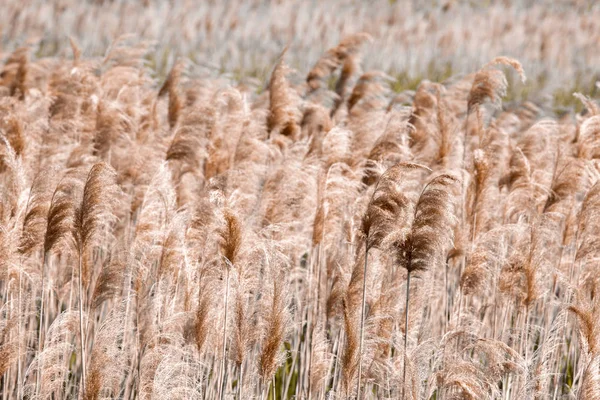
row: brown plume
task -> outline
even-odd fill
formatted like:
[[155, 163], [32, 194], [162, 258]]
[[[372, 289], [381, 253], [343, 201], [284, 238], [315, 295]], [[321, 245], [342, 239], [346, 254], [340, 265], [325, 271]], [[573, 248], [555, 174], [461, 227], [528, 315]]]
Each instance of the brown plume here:
[[395, 234], [393, 246], [398, 263], [409, 272], [427, 270], [444, 261], [446, 254], [450, 249], [453, 235], [453, 226], [456, 222], [456, 201], [458, 194], [460, 181], [456, 176], [448, 174], [442, 174], [431, 180], [424, 188], [415, 206], [410, 231], [407, 235], [401, 231]]
[[297, 104], [297, 96], [291, 88], [286, 78], [288, 72], [288, 68], [284, 62], [285, 50], [273, 71], [269, 85], [269, 114], [267, 122], [267, 126], [270, 133], [277, 132], [295, 139], [300, 133], [299, 123], [302, 116]]
[[362, 219], [361, 232], [368, 241], [366, 248], [379, 247], [387, 236], [395, 230], [400, 229], [398, 225], [407, 223], [410, 219], [411, 207], [414, 202], [414, 192], [407, 190], [413, 182], [429, 168], [417, 164], [403, 162], [397, 164], [386, 171], [380, 178], [366, 212]]
[[90, 169], [83, 190], [83, 195], [81, 203], [75, 213], [74, 224], [73, 228], [76, 236], [76, 242], [78, 250], [84, 255], [83, 270], [84, 275], [82, 278], [86, 287], [89, 279], [88, 262], [86, 257], [92, 245], [97, 242], [102, 234], [115, 222], [116, 217], [114, 213], [114, 209], [119, 200], [120, 190], [116, 182], [117, 174], [108, 164], [102, 163], [97, 163]]
[[307, 82], [312, 90], [319, 88], [323, 84], [323, 80], [341, 66], [347, 58], [353, 56], [359, 51], [361, 46], [366, 42], [372, 40], [371, 36], [366, 33], [359, 33], [344, 38], [338, 45], [330, 49], [318, 60], [309, 73], [307, 77]]
[[231, 210], [225, 210], [223, 214], [225, 221], [225, 226], [219, 233], [221, 240], [220, 245], [221, 253], [227, 260], [227, 261], [233, 265], [237, 262], [237, 258], [242, 244], [242, 226], [239, 220]]
[[[28, 62], [28, 55], [29, 49], [26, 47], [21, 47], [13, 52], [5, 63], [5, 67], [2, 72], [3, 80], [8, 82], [10, 96], [18, 96], [19, 100], [24, 100], [27, 92], [26, 80], [27, 81], [29, 67]], [[9, 73], [12, 79], [8, 78]]]
[[[259, 361], [259, 372], [264, 383], [271, 379], [282, 360], [281, 348], [287, 327], [287, 319], [286, 282], [283, 268], [278, 265], [270, 267], [274, 269], [272, 279], [272, 292], [265, 317], [265, 322], [266, 330], [262, 339], [260, 356]], [[278, 272], [277, 268], [281, 268]]]
[[179, 85], [182, 73], [185, 66], [185, 62], [179, 59], [172, 68], [167, 77], [167, 78], [158, 93], [158, 97], [161, 97], [168, 93], [169, 97], [168, 116], [169, 125], [172, 129], [178, 121], [183, 104], [179, 94]]
[[84, 181], [84, 174], [82, 170], [69, 170], [61, 180], [53, 193], [47, 217], [47, 225], [44, 243], [44, 253], [51, 251], [57, 245], [66, 241], [68, 246], [72, 246], [73, 249], [77, 248], [75, 228], [75, 222], [79, 215], [79, 208], [82, 200]]
[[526, 78], [522, 66], [517, 60], [506, 57], [497, 57], [480, 69], [475, 76], [471, 90], [468, 96], [468, 109], [471, 110], [473, 106], [480, 105], [489, 100], [494, 106], [499, 107], [501, 103], [501, 98], [505, 96], [508, 84], [504, 72], [491, 68], [497, 65], [505, 65], [510, 66], [517, 71], [524, 83]]
[[23, 222], [23, 228], [19, 245], [19, 251], [23, 254], [27, 255], [36, 249], [36, 247], [43, 243], [46, 230], [46, 220], [52, 196], [55, 170], [41, 172], [35, 177], [31, 187], [30, 196], [28, 200], [28, 205]]

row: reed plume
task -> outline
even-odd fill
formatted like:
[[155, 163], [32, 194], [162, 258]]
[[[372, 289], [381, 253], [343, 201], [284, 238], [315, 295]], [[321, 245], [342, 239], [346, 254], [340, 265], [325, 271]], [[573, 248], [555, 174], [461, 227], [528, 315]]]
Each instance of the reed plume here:
[[76, 239], [76, 245], [82, 259], [82, 283], [86, 288], [90, 279], [89, 262], [87, 257], [91, 248], [98, 240], [101, 234], [105, 232], [114, 223], [116, 218], [114, 210], [119, 200], [120, 190], [116, 181], [117, 175], [113, 168], [105, 163], [96, 163], [89, 171], [83, 190], [83, 194], [81, 204], [76, 210], [73, 228]]
[[74, 170], [62, 180], [54, 193], [48, 213], [48, 221], [44, 245], [44, 253], [48, 253], [56, 246], [64, 242], [78, 252], [79, 262], [79, 299], [80, 333], [82, 360], [82, 376], [83, 389], [85, 393], [86, 361], [85, 336], [83, 326], [85, 295], [90, 278], [89, 273], [89, 250], [115, 219], [112, 209], [118, 200], [119, 189], [116, 183], [116, 174], [111, 167], [103, 163], [98, 163], [91, 168], [84, 183], [81, 178], [83, 172]]
[[[403, 224], [407, 221], [414, 200], [411, 196], [410, 186], [418, 176], [429, 169], [418, 164], [404, 163], [399, 163], [390, 168], [379, 178], [366, 211], [362, 219], [360, 228], [365, 241], [364, 266], [361, 277], [358, 267], [354, 269], [344, 304], [347, 336], [348, 341], [344, 358], [346, 387], [348, 387], [354, 374], [352, 365], [358, 366], [358, 399], [361, 395], [362, 351], [364, 336], [365, 310], [366, 304], [366, 286], [368, 262], [368, 254], [370, 249], [382, 246], [390, 233], [396, 229], [399, 221]], [[357, 296], [352, 296], [352, 293], [360, 282], [362, 282], [362, 296], [360, 320], [360, 328], [353, 325], [353, 317], [349, 314], [357, 305]], [[357, 328], [359, 329], [360, 335], [358, 342], [358, 361], [354, 360], [355, 343], [352, 339]]]
[[223, 214], [225, 221], [225, 227], [219, 234], [221, 239], [220, 246], [221, 254], [224, 259], [225, 279], [225, 299], [223, 324], [222, 355], [221, 370], [222, 380], [219, 386], [219, 392], [222, 399], [224, 395], [226, 371], [225, 367], [226, 363], [227, 336], [228, 316], [228, 309], [230, 286], [230, 278], [231, 270], [237, 261], [237, 257], [241, 248], [242, 240], [242, 227], [238, 218], [229, 210], [225, 210]]
[[50, 205], [52, 194], [55, 170], [48, 173], [38, 173], [34, 179], [31, 186], [26, 213], [24, 217], [21, 236], [19, 246], [19, 252], [27, 256], [43, 243], [46, 232], [46, 219]]
[[173, 67], [169, 73], [163, 85], [160, 89], [158, 93], [159, 98], [167, 94], [169, 95], [168, 114], [168, 122], [171, 129], [175, 126], [179, 119], [183, 105], [178, 91], [182, 72], [185, 66], [184, 62], [180, 59]]
[[345, 37], [337, 46], [328, 50], [317, 62], [310, 71], [306, 79], [309, 86], [313, 91], [322, 85], [323, 80], [341, 66], [348, 59], [356, 55], [364, 43], [372, 40], [371, 34], [363, 33], [359, 33]]
[[272, 378], [283, 359], [281, 348], [288, 327], [287, 298], [286, 292], [287, 288], [285, 276], [285, 267], [284, 260], [280, 260], [276, 259], [270, 261], [270, 284], [272, 288], [269, 291], [268, 299], [264, 307], [264, 317], [265, 329], [261, 341], [261, 348], [258, 363], [259, 372], [263, 386]]
[[517, 60], [507, 57], [496, 57], [479, 70], [475, 76], [471, 90], [468, 96], [467, 106], [469, 110], [484, 103], [487, 99], [497, 108], [501, 103], [501, 98], [505, 96], [508, 84], [505, 75], [502, 71], [492, 68], [498, 65], [504, 65], [512, 67], [519, 75], [523, 83], [526, 79], [524, 71], [521, 65]]
[[407, 270], [406, 299], [404, 333], [404, 361], [403, 398], [406, 376], [406, 354], [409, 331], [408, 320], [410, 289], [410, 281], [411, 273], [423, 272], [443, 263], [452, 243], [453, 226], [456, 222], [456, 202], [460, 182], [457, 177], [447, 174], [442, 174], [434, 178], [424, 187], [414, 208], [414, 214], [409, 217], [409, 231], [402, 229], [394, 233], [394, 241], [392, 245], [398, 265]]
[[284, 62], [284, 58], [286, 51], [284, 51], [280, 57], [280, 59], [273, 71], [269, 85], [269, 114], [267, 122], [267, 126], [269, 133], [276, 132], [294, 139], [298, 136], [300, 131], [299, 124], [301, 115], [295, 103], [297, 102], [297, 95], [290, 86], [286, 78], [289, 69]]
[[5, 63], [5, 68], [8, 69], [16, 64], [16, 71], [14, 71], [14, 76], [9, 85], [9, 90], [10, 96], [15, 96], [24, 101], [27, 91], [26, 80], [27, 80], [29, 68], [28, 63], [28, 55], [29, 49], [26, 47], [21, 47], [14, 51]]

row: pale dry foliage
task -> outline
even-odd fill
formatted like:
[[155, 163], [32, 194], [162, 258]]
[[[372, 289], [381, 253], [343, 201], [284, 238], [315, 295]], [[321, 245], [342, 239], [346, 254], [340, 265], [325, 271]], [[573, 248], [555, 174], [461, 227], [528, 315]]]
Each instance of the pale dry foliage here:
[[559, 118], [533, 103], [501, 103], [511, 83], [526, 78], [522, 64], [511, 57], [495, 57], [473, 74], [438, 83], [422, 81], [416, 91], [391, 92], [391, 78], [381, 71], [363, 72], [364, 51], [378, 36], [359, 32], [343, 39], [302, 73], [287, 63], [295, 48], [280, 49], [265, 90], [221, 75], [195, 73], [192, 61], [179, 59], [160, 82], [145, 65], [147, 47], [116, 41], [103, 58], [86, 57], [72, 40], [72, 55], [40, 58], [25, 46], [5, 57], [0, 83], [0, 369], [2, 399], [134, 398], [149, 399], [332, 399], [336, 398], [475, 399], [600, 399], [600, 125], [596, 100], [578, 93], [585, 110]]
[[[161, 0], [128, 1], [124, 0], [54, 0], [2, 0], [3, 12], [0, 17], [3, 39], [0, 52], [12, 53], [15, 46], [39, 46], [39, 52], [45, 55], [69, 51], [69, 38], [75, 39], [84, 54], [102, 56], [117, 36], [136, 34], [156, 47], [147, 59], [164, 75], [179, 56], [192, 56], [202, 70], [219, 70], [253, 79], [267, 77], [284, 46], [289, 45], [288, 64], [306, 74], [312, 71], [310, 87], [319, 87], [327, 83], [320, 78], [334, 67], [349, 78], [345, 83], [353, 83], [352, 71], [359, 76], [362, 72], [377, 69], [392, 74], [405, 74], [412, 79], [427, 76], [432, 70], [442, 75], [471, 73], [498, 55], [508, 55], [519, 59], [532, 83], [548, 89], [544, 94], [567, 87], [588, 91], [580, 82], [591, 82], [599, 76], [600, 54], [597, 50], [600, 33], [600, 6], [592, 0], [511, 0], [484, 2], [449, 0], [430, 1], [386, 0], [357, 1], [353, 0], [320, 1], [288, 0], [284, 1], [246, 0], [209, 1], [169, 0], [167, 4]], [[355, 54], [355, 45], [366, 40], [362, 54]], [[133, 41], [128, 39], [140, 52], [139, 41]], [[342, 84], [338, 93], [348, 95]], [[10, 73], [18, 73], [16, 63]]]

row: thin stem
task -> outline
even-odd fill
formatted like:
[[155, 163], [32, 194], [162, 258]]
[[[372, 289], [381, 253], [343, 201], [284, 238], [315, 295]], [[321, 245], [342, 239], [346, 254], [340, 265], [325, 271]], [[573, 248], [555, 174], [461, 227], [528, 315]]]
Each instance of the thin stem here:
[[345, 339], [345, 330], [340, 329], [338, 334], [337, 345], [335, 353], [333, 372], [333, 384], [330, 390], [333, 390], [334, 393], [338, 391], [339, 377], [340, 373], [338, 368], [339, 364], [341, 345]]
[[86, 358], [85, 341], [83, 323], [83, 308], [84, 300], [83, 281], [82, 283], [83, 275], [82, 256], [81, 245], [80, 247], [78, 260], [79, 268], [79, 277], [78, 281], [79, 287], [79, 312], [80, 342], [82, 358], [82, 393], [85, 394], [86, 384]]
[[405, 398], [406, 376], [406, 367], [407, 349], [408, 327], [409, 305], [410, 283], [410, 271], [408, 271], [407, 276], [406, 298], [405, 315], [405, 331], [404, 346], [403, 375], [402, 398], [404, 400]]
[[361, 388], [362, 366], [362, 352], [364, 337], [365, 310], [366, 306], [366, 282], [367, 278], [368, 258], [368, 235], [365, 241], [365, 258], [363, 274], [362, 301], [361, 309], [360, 332], [359, 352], [358, 369], [357, 397], [357, 400], [361, 400]]
[[[47, 259], [47, 255], [45, 251], [44, 253], [42, 267], [41, 297], [40, 314], [39, 322], [38, 345], [37, 354], [38, 358], [43, 348], [43, 337], [42, 339], [43, 331], [43, 315], [44, 309], [45, 287], [45, 274]], [[36, 374], [36, 393], [39, 393], [40, 388], [39, 388], [41, 368], [38, 368]]]
[[[293, 353], [292, 359], [292, 363], [290, 369], [290, 374], [285, 374], [282, 380], [282, 385], [283, 393], [286, 394], [288, 393], [293, 375], [295, 369], [298, 368], [298, 377], [302, 375], [299, 367], [300, 365], [300, 360], [301, 344], [299, 340], [298, 343]], [[302, 382], [298, 380], [296, 383], [296, 387], [300, 383]]]
[[448, 272], [449, 268], [448, 261], [447, 259], [446, 262], [444, 270], [444, 289], [445, 287], [444, 294], [444, 318], [443, 325], [444, 333], [446, 332], [448, 328], [449, 310], [449, 291], [450, 289], [448, 285]]
[[[21, 329], [21, 319], [19, 314], [18, 319], [18, 342], [17, 375], [17, 398], [21, 398], [21, 379], [22, 374], [21, 369], [21, 340], [22, 336]], [[21, 314], [22, 310], [22, 261], [19, 270], [19, 276], [18, 280], [19, 282], [18, 305], [18, 313]]]
[[239, 367], [240, 369], [239, 373], [238, 390], [238, 399], [243, 399], [243, 362], [242, 362]]
[[229, 285], [229, 270], [230, 264], [228, 260], [226, 260], [226, 284], [225, 307], [225, 312], [223, 326], [223, 336], [222, 349], [221, 372], [221, 377], [219, 385], [219, 398], [222, 400], [224, 399], [224, 387], [226, 384], [226, 374], [225, 367], [226, 355], [227, 333], [227, 319], [228, 307]]
[[469, 138], [468, 131], [468, 122], [470, 114], [471, 109], [472, 108], [468, 107], [466, 116], [464, 130], [465, 128], [463, 139], [463, 157], [462, 164], [463, 168], [466, 168], [466, 160], [468, 143], [468, 136]]
[[529, 324], [529, 305], [526, 306], [525, 321], [524, 342], [524, 344], [525, 362], [528, 363], [528, 344], [529, 336], [528, 338]]
[[[313, 343], [315, 326], [319, 322], [317, 321], [313, 327], [312, 318], [313, 314], [310, 308], [307, 307], [307, 332], [309, 332], [309, 339], [306, 344], [306, 357], [308, 361], [308, 369], [304, 374], [302, 382], [302, 387], [300, 387], [300, 398], [303, 394], [305, 380], [306, 382], [306, 391], [309, 399], [311, 395], [311, 388], [310, 371], [312, 370], [313, 354]], [[316, 265], [318, 271], [319, 253], [319, 243], [317, 247], [313, 248], [314, 257], [311, 257], [311, 265], [308, 282], [309, 282], [309, 293], [312, 297], [313, 292], [312, 285], [313, 280], [312, 276]], [[320, 284], [319, 275], [318, 273], [317, 282], [317, 308], [318, 306], [318, 295]], [[317, 319], [318, 315], [315, 315], [315, 319]]]
[[316, 261], [317, 275], [316, 294], [317, 292], [316, 301], [316, 307], [314, 317], [315, 322], [313, 324], [311, 332], [310, 340], [309, 363], [309, 367], [307, 372], [308, 382], [308, 386], [307, 393], [310, 400], [312, 393], [312, 388], [311, 375], [313, 359], [314, 345], [314, 333], [319, 323], [319, 313], [321, 285], [321, 244], [318, 244], [316, 251]]
[[[123, 343], [127, 343], [128, 339], [128, 335], [127, 334], [129, 330], [127, 328], [129, 317], [131, 297], [130, 293], [131, 287], [129, 283], [127, 289], [127, 300], [125, 312], [125, 326], [124, 330]], [[135, 367], [135, 362], [132, 360], [132, 364], [127, 376], [125, 388], [125, 394], [124, 398], [129, 399], [131, 387], [133, 386], [131, 382], [135, 379], [133, 375]], [[127, 279], [128, 283], [131, 281], [131, 275]], [[137, 325], [133, 328], [137, 331]]]

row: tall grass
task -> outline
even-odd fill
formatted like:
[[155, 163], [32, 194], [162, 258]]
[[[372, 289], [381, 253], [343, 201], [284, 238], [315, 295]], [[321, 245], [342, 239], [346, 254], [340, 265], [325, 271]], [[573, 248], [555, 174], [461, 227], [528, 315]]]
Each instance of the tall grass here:
[[422, 81], [415, 91], [393, 92], [391, 78], [381, 71], [362, 71], [363, 50], [377, 39], [360, 33], [343, 39], [302, 75], [286, 63], [294, 48], [279, 53], [264, 92], [221, 76], [197, 77], [188, 61], [178, 60], [162, 82], [152, 77], [146, 66], [143, 47], [116, 42], [102, 59], [86, 57], [72, 41], [73, 57], [38, 58], [26, 48], [17, 50], [4, 62], [0, 90], [0, 365], [2, 398], [248, 399], [337, 398], [472, 399], [599, 398], [598, 276], [600, 193], [598, 106], [594, 99], [577, 92], [585, 111], [555, 120], [543, 107], [530, 103], [501, 104], [515, 73], [526, 78], [518, 60], [498, 56], [473, 74], [438, 83]]

